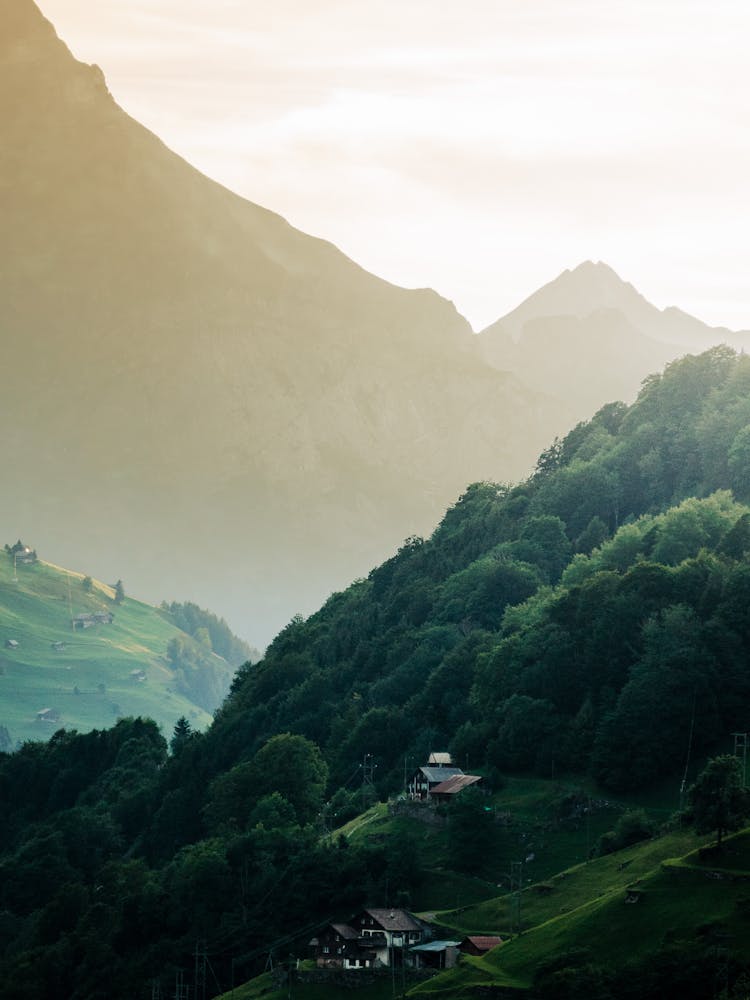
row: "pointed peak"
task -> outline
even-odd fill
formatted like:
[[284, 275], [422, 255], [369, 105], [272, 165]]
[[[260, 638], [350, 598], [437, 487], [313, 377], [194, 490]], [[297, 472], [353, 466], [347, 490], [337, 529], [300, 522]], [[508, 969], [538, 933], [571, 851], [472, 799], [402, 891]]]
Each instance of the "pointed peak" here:
[[600, 260], [598, 261], [586, 260], [581, 263], [571, 270], [564, 272], [581, 275], [595, 274], [600, 276], [605, 275], [622, 280], [613, 269], [605, 262]]

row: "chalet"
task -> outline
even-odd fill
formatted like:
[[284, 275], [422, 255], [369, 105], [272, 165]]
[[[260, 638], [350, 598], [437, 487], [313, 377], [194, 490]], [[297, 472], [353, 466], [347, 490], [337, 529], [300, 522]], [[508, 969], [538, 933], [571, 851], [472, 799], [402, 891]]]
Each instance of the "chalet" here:
[[457, 775], [464, 774], [460, 768], [444, 766], [434, 766], [426, 765], [416, 769], [409, 780], [407, 787], [408, 796], [412, 799], [421, 800], [427, 800], [430, 792], [434, 787]]
[[19, 648], [19, 642], [14, 639], [6, 639], [5, 644], [5, 649], [15, 650]]
[[430, 752], [427, 765], [417, 768], [408, 781], [407, 792], [410, 799], [424, 801], [447, 802], [464, 789], [482, 780], [480, 776], [465, 774], [460, 768], [453, 766], [450, 753]]
[[376, 952], [372, 942], [367, 938], [362, 938], [356, 930], [348, 924], [336, 923], [329, 925], [316, 937], [309, 942], [318, 968], [341, 968], [346, 969], [373, 968], [377, 960]]
[[438, 784], [431, 788], [428, 793], [431, 800], [438, 802], [450, 802], [456, 795], [466, 788], [476, 784], [482, 780], [481, 776], [464, 774], [462, 773], [453, 776]]
[[406, 910], [394, 908], [369, 908], [362, 911], [352, 920], [351, 925], [375, 952], [376, 965], [384, 966], [407, 964], [412, 964], [412, 960], [407, 949], [423, 942], [432, 935], [429, 926]]
[[492, 949], [503, 943], [502, 939], [498, 936], [488, 935], [472, 935], [464, 938], [459, 945], [459, 949], [461, 953], [475, 956], [482, 956]]
[[419, 960], [411, 951], [413, 947], [422, 943], [431, 936], [429, 925], [405, 910], [394, 908], [368, 908], [357, 914], [349, 924], [330, 924], [318, 935], [309, 942], [316, 964], [322, 968], [362, 969], [387, 967], [404, 964], [416, 966]]
[[52, 708], [43, 708], [36, 713], [36, 717], [37, 721], [41, 722], [54, 723], [60, 721], [60, 712]]

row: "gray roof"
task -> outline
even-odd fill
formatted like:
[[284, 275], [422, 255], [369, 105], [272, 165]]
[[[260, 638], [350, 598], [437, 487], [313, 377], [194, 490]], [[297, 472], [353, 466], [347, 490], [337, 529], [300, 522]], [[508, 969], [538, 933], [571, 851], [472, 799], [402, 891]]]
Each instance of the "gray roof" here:
[[356, 940], [359, 936], [358, 931], [346, 924], [341, 924], [335, 923], [330, 925], [334, 931], [346, 940]]
[[415, 920], [408, 912], [402, 909], [384, 908], [369, 908], [363, 911], [369, 915], [387, 931], [417, 931], [421, 929], [420, 925]]
[[445, 950], [449, 947], [458, 947], [461, 942], [452, 940], [436, 940], [423, 944], [413, 946], [408, 950], [412, 951], [427, 952], [441, 952]]
[[443, 767], [423, 766], [418, 768], [430, 783], [442, 783], [452, 776], [464, 774], [460, 768], [452, 767]]

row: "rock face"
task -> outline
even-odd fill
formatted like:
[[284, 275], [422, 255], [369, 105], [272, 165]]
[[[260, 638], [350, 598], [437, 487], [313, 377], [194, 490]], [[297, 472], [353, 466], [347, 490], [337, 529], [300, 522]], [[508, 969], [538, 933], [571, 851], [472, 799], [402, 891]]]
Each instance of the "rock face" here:
[[192, 598], [217, 610], [249, 638], [263, 642], [297, 610], [309, 612], [334, 588], [365, 572], [411, 532], [428, 532], [446, 507], [472, 479], [514, 479], [527, 471], [539, 449], [570, 422], [565, 408], [484, 362], [468, 326], [452, 305], [430, 290], [403, 290], [366, 273], [331, 245], [296, 231], [277, 215], [238, 197], [193, 169], [114, 104], [100, 69], [76, 62], [31, 0], [5, 0], [0, 46], [0, 209], [5, 237], [0, 248], [0, 326], [4, 375], [0, 406], [3, 486], [0, 508], [7, 537], [29, 537], [60, 563], [79, 565], [152, 598]]

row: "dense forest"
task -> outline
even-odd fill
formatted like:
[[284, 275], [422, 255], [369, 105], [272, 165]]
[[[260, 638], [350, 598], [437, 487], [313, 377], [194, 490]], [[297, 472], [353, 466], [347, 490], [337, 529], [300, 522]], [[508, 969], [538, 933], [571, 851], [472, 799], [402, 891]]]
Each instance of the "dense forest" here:
[[729, 733], [747, 727], [750, 639], [750, 424], [750, 359], [722, 347], [686, 358], [646, 380], [634, 405], [610, 404], [541, 454], [534, 474], [521, 485], [473, 484], [428, 539], [408, 538], [397, 554], [305, 620], [294, 618], [275, 639], [261, 662], [242, 665], [210, 731], [199, 735], [182, 719], [168, 743], [148, 720], [121, 720], [113, 730], [82, 735], [60, 731], [48, 744], [26, 744], [16, 754], [0, 756], [0, 916], [4, 997], [129, 997], [165, 972], [188, 962], [197, 938], [209, 942], [218, 980], [228, 983], [230, 955], [241, 953], [245, 972], [270, 941], [303, 936], [307, 925], [382, 896], [388, 880], [407, 891], [419, 874], [415, 845], [356, 847], [320, 833], [357, 810], [351, 788], [365, 754], [373, 755], [378, 793], [398, 792], [408, 763], [418, 764], [429, 750], [449, 748], [460, 763], [496, 779], [510, 771], [589, 773], [607, 790], [641, 789], [724, 747]]

